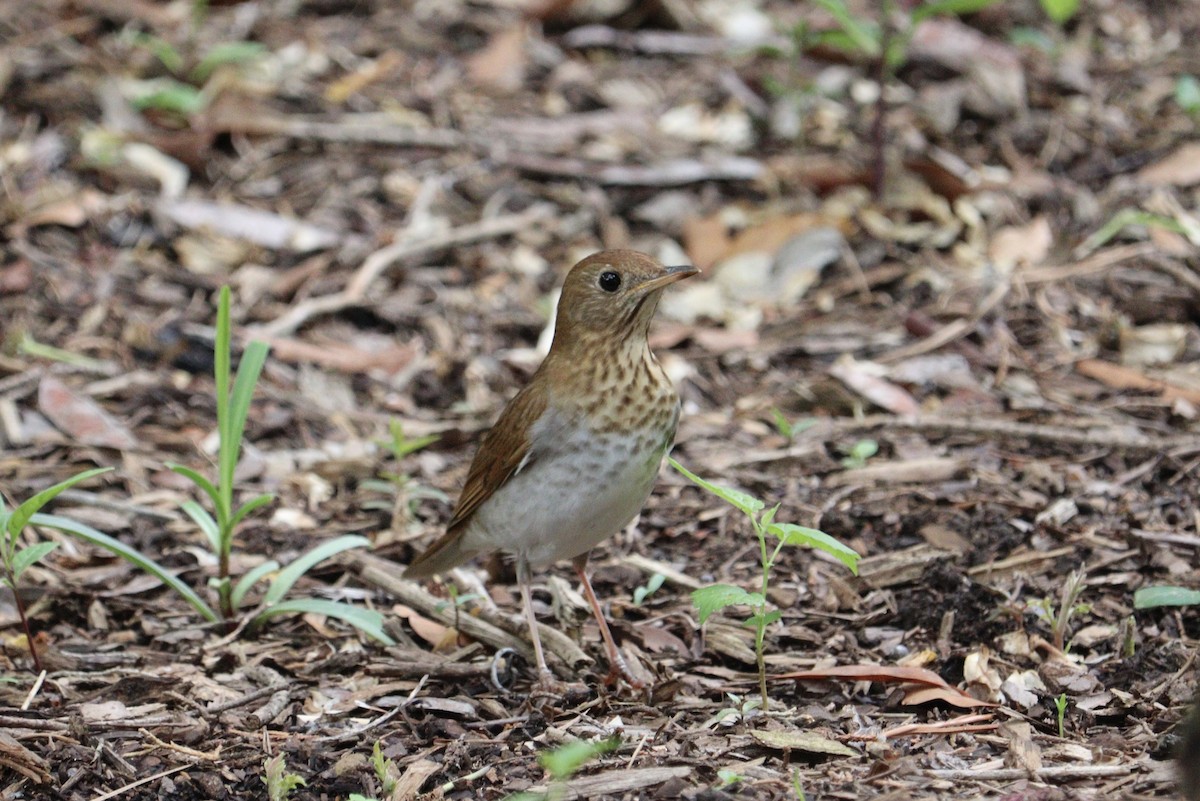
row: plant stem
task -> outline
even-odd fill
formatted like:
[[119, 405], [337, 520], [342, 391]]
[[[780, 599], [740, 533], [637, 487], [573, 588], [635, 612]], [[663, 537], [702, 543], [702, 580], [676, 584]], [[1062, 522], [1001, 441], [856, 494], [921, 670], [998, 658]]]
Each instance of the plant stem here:
[[759, 540], [762, 571], [761, 592], [764, 604], [758, 609], [756, 624], [756, 657], [763, 714], [767, 714], [769, 705], [765, 669], [764, 645], [767, 622], [767, 593], [769, 586], [769, 574], [774, 558], [768, 558], [766, 532], [764, 527], [756, 517], [753, 522]]
[[[12, 590], [18, 615], [23, 629], [34, 668], [34, 673], [41, 673], [43, 668], [35, 646], [33, 634], [31, 630], [24, 603], [17, 588], [15, 580], [11, 580], [9, 585]], [[8, 573], [9, 579], [13, 578], [11, 573]]]

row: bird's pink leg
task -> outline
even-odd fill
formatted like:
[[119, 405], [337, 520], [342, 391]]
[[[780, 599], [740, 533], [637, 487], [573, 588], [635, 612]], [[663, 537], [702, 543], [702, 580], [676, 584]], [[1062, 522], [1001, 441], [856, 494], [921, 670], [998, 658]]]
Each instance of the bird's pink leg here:
[[523, 555], [518, 555], [517, 562], [517, 575], [523, 602], [524, 609], [537, 664], [539, 681], [546, 682], [553, 682], [553, 675], [546, 664], [539, 634], [537, 621], [533, 611], [530, 588], [530, 571], [527, 558]]
[[585, 553], [573, 559], [573, 565], [581, 582], [586, 596], [597, 622], [606, 650], [610, 666], [610, 679], [615, 679], [619, 673], [634, 690], [643, 690], [646, 684], [633, 675], [614, 641], [600, 605], [592, 588], [586, 569], [589, 554]]

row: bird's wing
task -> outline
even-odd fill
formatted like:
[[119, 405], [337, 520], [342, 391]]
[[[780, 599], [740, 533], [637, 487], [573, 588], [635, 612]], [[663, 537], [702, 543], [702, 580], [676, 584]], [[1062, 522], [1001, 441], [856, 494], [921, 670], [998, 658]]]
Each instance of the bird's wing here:
[[[465, 485], [445, 533], [409, 566], [404, 575], [412, 577], [429, 575], [456, 566], [474, 554], [460, 550], [459, 542], [465, 531], [465, 525], [479, 508], [514, 475], [526, 468], [545, 452], [545, 447], [531, 447], [530, 431], [546, 413], [547, 405], [545, 391], [535, 391], [535, 384], [531, 383], [514, 397], [490, 431], [484, 436], [470, 466]], [[554, 437], [539, 437], [539, 442], [553, 441]]]

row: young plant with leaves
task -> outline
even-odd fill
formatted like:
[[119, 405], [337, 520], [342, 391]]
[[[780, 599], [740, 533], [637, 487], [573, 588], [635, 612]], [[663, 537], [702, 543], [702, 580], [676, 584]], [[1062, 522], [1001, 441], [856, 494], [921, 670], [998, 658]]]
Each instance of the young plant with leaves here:
[[871, 135], [875, 151], [874, 188], [877, 196], [882, 195], [885, 177], [885, 153], [887, 102], [885, 97], [886, 89], [894, 80], [898, 70], [907, 62], [911, 42], [919, 24], [934, 16], [962, 16], [980, 11], [994, 4], [998, 0], [928, 0], [924, 2], [901, 2], [897, 0], [885, 0], [880, 4], [878, 17], [874, 19], [856, 15], [846, 0], [815, 0], [835, 21], [837, 28], [817, 33], [803, 30], [796, 35], [803, 45], [831, 47], [853, 55], [860, 55], [873, 65], [879, 89]]
[[755, 629], [755, 651], [763, 711], [768, 711], [764, 647], [766, 633], [770, 625], [781, 619], [781, 611], [772, 607], [767, 599], [772, 570], [785, 546], [803, 545], [819, 549], [833, 556], [856, 574], [859, 555], [843, 543], [819, 530], [788, 523], [779, 523], [774, 520], [779, 504], [768, 509], [763, 501], [745, 492], [711, 483], [689, 471], [672, 458], [668, 458], [671, 466], [697, 485], [741, 511], [750, 523], [759, 544], [761, 575], [759, 590], [754, 592], [730, 584], [715, 584], [695, 590], [691, 595], [699, 614], [700, 623], [704, 624], [712, 614], [730, 606], [749, 606], [752, 612], [745, 622]]
[[45, 521], [46, 516], [38, 516], [39, 510], [65, 490], [92, 477], [108, 472], [112, 468], [99, 468], [85, 471], [43, 490], [9, 511], [2, 497], [0, 501], [0, 583], [9, 587], [13, 594], [16, 608], [28, 646], [35, 671], [40, 673], [42, 668], [25, 608], [18, 586], [22, 574], [29, 568], [40, 561], [56, 548], [58, 543], [50, 541], [41, 541], [22, 546], [22, 535], [27, 525], [39, 523], [54, 528], [61, 528]]
[[[393, 530], [401, 529], [414, 519], [417, 504], [424, 499], [448, 502], [448, 497], [436, 488], [420, 485], [404, 470], [380, 472], [377, 479], [368, 479], [359, 483], [362, 490], [373, 490], [392, 498], [387, 502], [371, 501], [363, 504], [364, 508], [373, 509], [380, 508], [391, 510]], [[405, 433], [401, 421], [393, 419], [389, 423], [389, 439], [380, 442], [391, 454], [394, 461], [398, 464], [406, 457], [439, 440], [439, 435], [429, 435], [409, 438]]]
[[1086, 575], [1083, 570], [1070, 572], [1063, 581], [1057, 608], [1053, 600], [1047, 597], [1034, 602], [1029, 606], [1036, 616], [1050, 628], [1052, 643], [1059, 651], [1066, 651], [1069, 646], [1067, 635], [1072, 617], [1089, 612], [1091, 605], [1078, 601], [1086, 587]]
[[265, 761], [263, 766], [264, 772], [263, 781], [266, 786], [268, 801], [286, 801], [295, 789], [306, 786], [305, 780], [297, 774], [288, 771], [282, 754], [276, 754], [275, 756]]
[[382, 616], [377, 612], [334, 601], [310, 598], [283, 600], [285, 596], [302, 576], [319, 563], [346, 550], [369, 546], [369, 539], [348, 534], [317, 545], [284, 567], [274, 560], [265, 561], [234, 582], [230, 573], [230, 558], [235, 530], [250, 514], [274, 500], [270, 494], [260, 494], [239, 505], [234, 504], [235, 475], [251, 400], [269, 350], [263, 342], [250, 342], [246, 347], [231, 389], [231, 347], [230, 294], [228, 287], [223, 287], [219, 298], [214, 357], [218, 439], [217, 478], [215, 483], [194, 469], [178, 464], [169, 464], [170, 469], [192, 481], [212, 505], [212, 513], [193, 500], [184, 501], [180, 506], [205, 535], [218, 562], [218, 574], [211, 582], [217, 592], [219, 617], [202, 600], [197, 608], [210, 620], [233, 620], [253, 586], [270, 575], [274, 574], [251, 626], [256, 627], [275, 615], [294, 613], [314, 613], [341, 619], [387, 645], [393, 642], [382, 630]]

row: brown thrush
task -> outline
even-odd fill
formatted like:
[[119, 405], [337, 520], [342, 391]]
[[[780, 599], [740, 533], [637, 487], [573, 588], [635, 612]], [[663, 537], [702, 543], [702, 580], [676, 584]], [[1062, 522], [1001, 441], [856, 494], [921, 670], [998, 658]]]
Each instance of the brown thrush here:
[[620, 672], [635, 688], [642, 685], [629, 671], [613, 639], [586, 572], [589, 550], [624, 527], [641, 509], [650, 492], [664, 454], [672, 443], [680, 411], [677, 392], [647, 344], [648, 329], [664, 288], [699, 271], [689, 266], [665, 267], [646, 255], [624, 249], [592, 254], [573, 267], [566, 279], [559, 302], [552, 347], [526, 387], [513, 398], [481, 443], [469, 469], [466, 484], [445, 533], [406, 569], [405, 577], [424, 577], [451, 569], [475, 555], [496, 550], [513, 554], [540, 677], [550, 679], [530, 599], [530, 569], [570, 557], [596, 618], [613, 673]]

